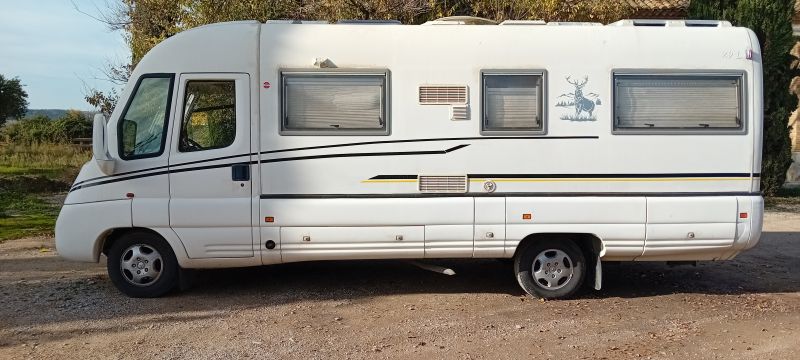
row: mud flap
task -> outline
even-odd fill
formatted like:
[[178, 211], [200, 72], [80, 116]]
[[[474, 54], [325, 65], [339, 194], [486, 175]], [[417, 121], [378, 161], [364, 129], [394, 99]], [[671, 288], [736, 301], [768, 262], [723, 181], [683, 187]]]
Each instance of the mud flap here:
[[597, 290], [601, 290], [602, 280], [602, 265], [601, 260], [599, 254], [596, 259], [595, 264], [594, 289]]

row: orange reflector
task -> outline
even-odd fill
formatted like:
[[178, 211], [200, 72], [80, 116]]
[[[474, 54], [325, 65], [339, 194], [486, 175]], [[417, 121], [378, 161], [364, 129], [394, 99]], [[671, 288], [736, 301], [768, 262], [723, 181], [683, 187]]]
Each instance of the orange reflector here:
[[274, 217], [265, 217], [265, 222], [270, 223], [274, 222]]
[[532, 214], [528, 213], [524, 214], [522, 214], [522, 219], [525, 220], [531, 220], [532, 218]]
[[747, 219], [748, 217], [748, 213], [743, 213], [745, 212], [741, 213], [740, 212], [739, 217], [741, 219]]

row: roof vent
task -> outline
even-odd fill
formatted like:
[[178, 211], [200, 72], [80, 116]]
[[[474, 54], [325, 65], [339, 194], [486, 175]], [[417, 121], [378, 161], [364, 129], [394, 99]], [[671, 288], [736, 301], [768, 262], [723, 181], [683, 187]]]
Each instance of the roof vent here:
[[267, 19], [266, 24], [329, 24], [329, 22], [324, 20], [268, 20]]
[[402, 23], [398, 20], [391, 20], [371, 19], [367, 20], [349, 19], [339, 20], [335, 24], [351, 24], [366, 25], [399, 25]]
[[610, 26], [625, 26], [648, 27], [730, 27], [731, 25], [729, 21], [706, 20], [670, 20], [648, 19], [628, 19], [624, 20], [620, 20], [607, 25]]
[[467, 104], [467, 87], [462, 85], [421, 85], [419, 88], [419, 104], [429, 105]]
[[633, 20], [633, 26], [640, 26], [659, 27], [663, 27], [667, 25], [667, 21], [663, 20], [651, 20], [647, 19], [649, 20]]
[[506, 20], [502, 22], [498, 25], [544, 25], [548, 24], [545, 21], [541, 20]]
[[707, 20], [685, 20], [683, 24], [687, 27], [731, 27], [731, 23], [727, 21]]
[[419, 191], [422, 193], [467, 193], [467, 175], [445, 176], [440, 176], [418, 175], [418, 181]]
[[450, 17], [445, 17], [441, 18], [431, 21], [426, 22], [422, 25], [497, 25], [497, 22], [492, 20], [478, 17], [466, 16], [452, 16]]
[[593, 22], [548, 22], [547, 25], [550, 26], [602, 26], [602, 24], [601, 23]]

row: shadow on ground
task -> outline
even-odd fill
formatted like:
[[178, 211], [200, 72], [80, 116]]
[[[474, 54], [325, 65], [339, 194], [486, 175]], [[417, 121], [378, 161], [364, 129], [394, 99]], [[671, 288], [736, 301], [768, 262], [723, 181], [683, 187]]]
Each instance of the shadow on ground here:
[[[0, 263], [5, 268], [29, 267], [37, 280], [14, 280], [14, 271], [5, 273], [0, 291], [5, 301], [0, 313], [6, 325], [21, 326], [33, 321], [38, 325], [60, 322], [89, 322], [114, 318], [132, 326], [142, 322], [141, 317], [159, 316], [158, 322], [190, 321], [196, 319], [218, 316], [218, 311], [278, 306], [302, 302], [329, 301], [359, 302], [378, 297], [400, 297], [417, 294], [429, 294], [432, 299], [441, 294], [525, 296], [514, 280], [510, 263], [496, 260], [443, 260], [430, 262], [453, 268], [457, 275], [448, 276], [423, 270], [403, 261], [357, 261], [300, 263], [254, 268], [196, 271], [190, 289], [157, 299], [130, 299], [117, 292], [99, 266], [91, 265], [90, 271], [74, 270], [72, 275], [53, 275], [66, 264], [53, 258], [3, 259]], [[583, 302], [616, 298], [643, 298], [674, 294], [738, 295], [744, 294], [800, 292], [800, 232], [771, 232], [764, 235], [760, 245], [731, 261], [701, 263], [697, 266], [670, 267], [663, 263], [625, 263], [605, 266], [603, 291], [586, 290], [581, 298]], [[26, 316], [26, 312], [44, 312], [53, 315], [42, 321], [41, 317]], [[98, 322], [92, 331], [112, 331], [114, 327]], [[69, 331], [51, 336], [67, 338], [72, 336]], [[28, 263], [7, 266], [16, 261]], [[568, 301], [559, 306], [570, 306]]]

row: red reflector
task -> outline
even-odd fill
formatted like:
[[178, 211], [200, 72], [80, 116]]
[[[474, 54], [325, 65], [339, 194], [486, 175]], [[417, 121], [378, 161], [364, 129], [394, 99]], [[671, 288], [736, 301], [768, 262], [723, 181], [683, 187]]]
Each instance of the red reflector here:
[[270, 223], [274, 222], [274, 217], [265, 217], [265, 222]]
[[126, 193], [126, 197], [128, 198], [132, 198], [134, 197], [134, 193], [128, 192], [130, 193]]
[[740, 213], [739, 216], [740, 219], [747, 219], [748, 217], [748, 213]]

